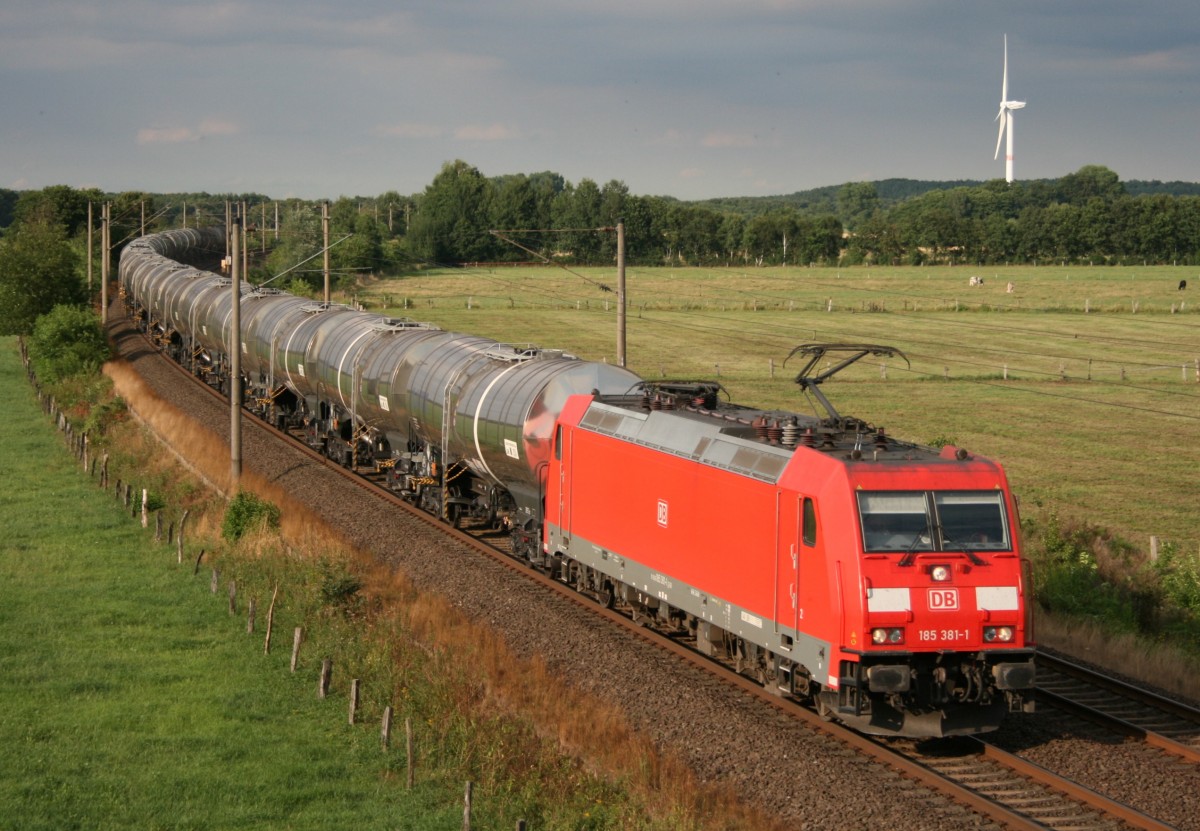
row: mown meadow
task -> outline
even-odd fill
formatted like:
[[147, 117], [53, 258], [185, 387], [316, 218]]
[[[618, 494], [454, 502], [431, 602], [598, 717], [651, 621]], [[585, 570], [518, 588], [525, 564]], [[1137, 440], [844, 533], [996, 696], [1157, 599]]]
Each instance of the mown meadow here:
[[[858, 416], [899, 436], [926, 443], [955, 443], [1002, 461], [1030, 513], [1045, 508], [1078, 514], [1146, 546], [1151, 534], [1200, 552], [1200, 532], [1193, 526], [1190, 449], [1200, 437], [1200, 300], [1176, 287], [1186, 268], [940, 268], [876, 269], [640, 269], [628, 271], [627, 365], [645, 377], [718, 378], [737, 401], [807, 411], [814, 409], [792, 383], [800, 359], [783, 364], [793, 346], [814, 342], [881, 344], [896, 347], [909, 360], [868, 358], [824, 384], [823, 390], [840, 412]], [[369, 309], [509, 342], [562, 348], [591, 360], [616, 361], [615, 293], [616, 279], [612, 269], [501, 268], [437, 270], [369, 286], [357, 296]], [[972, 275], [984, 277], [983, 285], [969, 285]]]

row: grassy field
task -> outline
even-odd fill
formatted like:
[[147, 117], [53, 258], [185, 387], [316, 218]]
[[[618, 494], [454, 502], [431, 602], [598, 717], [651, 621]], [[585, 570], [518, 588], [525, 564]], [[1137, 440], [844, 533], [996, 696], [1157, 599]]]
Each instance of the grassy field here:
[[288, 644], [263, 657], [261, 635], [247, 636], [243, 618], [231, 618], [209, 591], [206, 576], [175, 564], [174, 549], [153, 542], [120, 504], [85, 478], [32, 398], [11, 339], [0, 340], [0, 465], [5, 485], [0, 494], [0, 582], [5, 588], [0, 610], [0, 748], [0, 826], [7, 831], [128, 828], [208, 829], [448, 828], [460, 821], [459, 784], [426, 781], [410, 792], [392, 781], [397, 757], [380, 753], [377, 728], [348, 726], [344, 698], [318, 700], [311, 662], [295, 675], [288, 672]]
[[[719, 377], [736, 401], [808, 412], [815, 408], [792, 384], [799, 360], [782, 365], [794, 345], [811, 342], [877, 343], [898, 347], [910, 360], [866, 358], [822, 387], [837, 408], [905, 438], [928, 443], [949, 441], [1004, 462], [1027, 515], [1059, 514], [1107, 527], [1145, 549], [1152, 534], [1193, 554], [1200, 550], [1200, 533], [1194, 525], [1194, 449], [1200, 442], [1200, 314], [1177, 284], [1183, 278], [1200, 288], [1200, 278], [1185, 268], [973, 267], [933, 268], [630, 269], [628, 276], [627, 364], [645, 377]], [[500, 268], [440, 270], [368, 285], [357, 296], [369, 308], [503, 341], [566, 349], [589, 359], [616, 361], [616, 319], [613, 269]]]

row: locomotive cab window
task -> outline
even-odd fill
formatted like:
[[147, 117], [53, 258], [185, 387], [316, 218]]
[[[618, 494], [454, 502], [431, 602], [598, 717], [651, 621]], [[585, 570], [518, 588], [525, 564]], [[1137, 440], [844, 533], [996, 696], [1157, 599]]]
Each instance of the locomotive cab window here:
[[1012, 547], [1009, 540], [1002, 492], [997, 491], [978, 492], [935, 492], [933, 496], [938, 519], [943, 550], [966, 548], [973, 550], [1008, 550]]
[[879, 492], [858, 492], [858, 503], [865, 552], [915, 552], [937, 550], [1011, 550], [1003, 493], [999, 491]]
[[928, 503], [924, 492], [859, 492], [858, 499], [863, 532], [864, 550], [868, 552], [893, 551], [920, 551], [933, 549]]
[[806, 497], [803, 503], [803, 514], [802, 537], [804, 545], [811, 547], [816, 545], [817, 523], [813, 499]]

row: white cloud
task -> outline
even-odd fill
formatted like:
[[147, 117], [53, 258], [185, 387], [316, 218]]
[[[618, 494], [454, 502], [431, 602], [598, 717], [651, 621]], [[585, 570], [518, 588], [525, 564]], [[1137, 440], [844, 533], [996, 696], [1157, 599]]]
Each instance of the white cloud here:
[[168, 144], [195, 141], [199, 138], [197, 131], [189, 127], [175, 127], [171, 128], [142, 128], [137, 131], [137, 143], [141, 145], [150, 144]]
[[233, 135], [239, 132], [238, 126], [231, 122], [218, 119], [204, 119], [196, 126], [153, 127], [138, 129], [136, 141], [140, 145], [185, 143], [198, 141], [207, 137]]
[[389, 138], [412, 139], [430, 139], [442, 137], [445, 133], [444, 129], [434, 125], [422, 123], [403, 123], [391, 125], [378, 125], [373, 131], [376, 135]]
[[711, 148], [741, 148], [754, 147], [759, 143], [754, 135], [722, 132], [715, 132], [704, 136], [701, 142], [704, 147]]
[[489, 142], [514, 140], [520, 137], [519, 132], [513, 128], [499, 123], [495, 123], [488, 125], [465, 125], [458, 128], [454, 131], [454, 138], [465, 141]]
[[206, 119], [200, 122], [199, 129], [200, 137], [214, 136], [233, 135], [239, 132], [239, 128], [235, 123], [220, 119]]

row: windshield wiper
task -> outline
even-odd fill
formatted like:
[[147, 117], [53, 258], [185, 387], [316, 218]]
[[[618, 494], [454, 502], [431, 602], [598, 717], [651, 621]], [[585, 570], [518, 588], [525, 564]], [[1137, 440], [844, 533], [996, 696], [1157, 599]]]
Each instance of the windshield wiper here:
[[915, 559], [917, 546], [928, 534], [931, 540], [931, 532], [928, 524], [925, 529], [916, 533], [908, 548], [898, 563], [901, 567], [907, 567], [912, 565]]
[[[962, 551], [974, 565], [985, 565], [988, 563], [981, 558], [973, 551], [963, 546]], [[956, 541], [949, 537], [943, 535], [943, 548], [956, 544]]]

